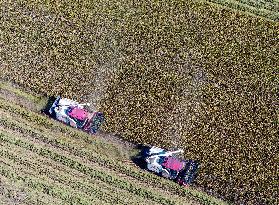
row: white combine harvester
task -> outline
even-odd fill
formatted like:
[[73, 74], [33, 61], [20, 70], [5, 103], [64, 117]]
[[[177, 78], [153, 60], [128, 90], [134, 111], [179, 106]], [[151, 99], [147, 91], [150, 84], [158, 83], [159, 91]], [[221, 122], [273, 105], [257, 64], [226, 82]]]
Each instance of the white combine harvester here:
[[147, 164], [147, 169], [159, 175], [169, 179], [177, 181], [180, 185], [187, 186], [193, 182], [196, 177], [199, 166], [199, 162], [192, 160], [181, 160], [176, 157], [174, 157], [174, 155], [179, 153], [183, 153], [183, 150], [181, 149], [174, 151], [167, 151], [163, 149], [154, 146], [144, 152], [142, 157], [144, 157], [145, 161]]
[[57, 97], [48, 112], [54, 118], [66, 124], [76, 128], [81, 129], [87, 132], [94, 133], [96, 133], [104, 119], [104, 115], [100, 112], [90, 112], [87, 108], [86, 110], [86, 106], [90, 106], [90, 104], [88, 103], [79, 103], [76, 101], [65, 98]]

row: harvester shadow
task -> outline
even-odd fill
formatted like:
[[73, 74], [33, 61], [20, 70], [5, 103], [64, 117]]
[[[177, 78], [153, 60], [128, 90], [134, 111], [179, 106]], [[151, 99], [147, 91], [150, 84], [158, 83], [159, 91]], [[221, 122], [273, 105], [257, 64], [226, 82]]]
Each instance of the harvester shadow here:
[[49, 116], [49, 117], [53, 117], [49, 112], [49, 110], [55, 101], [57, 99], [53, 96], [51, 97], [49, 97], [45, 106], [41, 111], [41, 113], [42, 113]]
[[148, 154], [146, 153], [149, 151], [150, 147], [142, 144], [138, 144], [135, 148], [137, 151], [138, 149], [138, 154], [132, 157], [131, 158], [131, 159], [134, 164], [142, 169], [147, 169], [146, 165], [145, 158]]

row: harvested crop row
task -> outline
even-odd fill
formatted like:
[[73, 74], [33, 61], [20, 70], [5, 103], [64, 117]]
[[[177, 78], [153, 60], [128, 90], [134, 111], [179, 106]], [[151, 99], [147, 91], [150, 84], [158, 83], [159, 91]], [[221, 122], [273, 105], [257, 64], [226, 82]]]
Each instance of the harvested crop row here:
[[[39, 204], [43, 205], [52, 204], [60, 204], [63, 202], [57, 198], [55, 198], [46, 194], [27, 188], [23, 186], [18, 183], [15, 183], [8, 179], [8, 178], [2, 176], [2, 175], [0, 176], [1, 186], [0, 203], [3, 204], [12, 204], [12, 202], [15, 202], [21, 204]], [[3, 160], [0, 164], [4, 163]]]
[[[81, 139], [73, 138], [70, 135], [66, 138], [63, 136], [60, 137], [61, 133], [56, 133], [56, 137], [51, 136], [46, 132], [41, 130], [40, 134], [31, 128], [24, 123], [12, 122], [11, 119], [6, 117], [5, 115], [5, 119], [2, 119], [1, 126], [5, 129], [13, 130], [23, 134], [24, 135], [29, 136], [35, 139], [43, 142], [75, 155], [75, 156], [79, 156], [90, 160], [90, 162], [98, 163], [100, 166], [104, 166], [117, 172], [133, 178], [143, 182], [143, 183], [151, 185], [155, 187], [160, 187], [165, 190], [174, 194], [173, 197], [178, 194], [182, 197], [190, 198], [194, 197], [194, 199], [198, 198], [205, 203], [206, 199], [201, 196], [197, 196], [193, 190], [186, 190], [180, 187], [174, 183], [164, 180], [159, 183], [157, 182], [162, 180], [154, 174], [144, 172], [140, 172], [139, 170], [122, 163], [113, 161], [106, 157], [96, 153], [92, 151], [91, 146], [87, 146], [80, 149], [76, 149], [75, 145], [80, 144]], [[36, 130], [40, 128], [36, 126]], [[34, 128], [34, 124], [32, 127]]]
[[[42, 142], [49, 147], [49, 145], [62, 151], [82, 158], [88, 160], [92, 163], [96, 163], [100, 166], [104, 168], [108, 168], [112, 171], [118, 174], [120, 173], [130, 177], [134, 178], [143, 182], [143, 186], [147, 185], [151, 185], [155, 187], [159, 187], [165, 189], [174, 193], [176, 193], [172, 186], [172, 189], [166, 184], [158, 184], [158, 178], [151, 174], [142, 173], [135, 169], [119, 162], [118, 163], [107, 158], [97, 153], [93, 153], [87, 149], [78, 149], [72, 145], [67, 144], [63, 143], [60, 138], [60, 140], [54, 139], [50, 139], [49, 140], [50, 136], [42, 135], [38, 133], [30, 132], [25, 124], [24, 128], [20, 127], [14, 123], [9, 122], [5, 120], [1, 120], [0, 124], [4, 129], [8, 129], [11, 131], [15, 131], [21, 134], [31, 141], [36, 140], [33, 142], [39, 141], [37, 142]], [[180, 189], [175, 190], [182, 193], [179, 194], [186, 194]]]
[[[153, 179], [154, 175], [150, 174], [150, 175], [143, 173], [136, 172], [135, 169], [129, 167], [119, 162], [113, 161], [106, 157], [99, 154], [88, 149], [82, 148], [77, 149], [72, 143], [66, 142], [61, 138], [58, 139], [57, 136], [54, 138], [49, 135], [41, 134], [37, 132], [32, 131], [25, 125], [21, 125], [21, 126], [17, 123], [12, 122], [2, 119], [0, 123], [0, 126], [4, 128], [9, 130], [18, 132], [23, 135], [27, 136], [33, 140], [38, 140], [49, 146], [50, 145], [61, 150], [66, 151], [73, 155], [81, 157], [81, 158], [90, 160], [90, 162], [98, 163], [100, 165], [117, 171], [124, 174], [135, 177], [139, 180], [149, 180], [145, 182], [150, 184], [151, 180], [153, 183], [157, 182], [158, 178]], [[148, 176], [152, 176], [149, 179]]]
[[[107, 148], [103, 146], [109, 146], [112, 150], [115, 149], [116, 153], [118, 148], [106, 143], [105, 144], [99, 140], [85, 133], [83, 133], [69, 127], [64, 126], [60, 123], [49, 119], [45, 116], [43, 116], [37, 113], [32, 112], [17, 105], [12, 105], [8, 103], [5, 102], [5, 100], [0, 98], [0, 108], [7, 112], [7, 111], [14, 117], [20, 116], [27, 124], [30, 124], [40, 131], [42, 132], [46, 132], [51, 131], [52, 133], [59, 134], [64, 133], [65, 136], [70, 137], [81, 142], [78, 144], [94, 144], [94, 146], [91, 146], [91, 149], [98, 153], [101, 153], [106, 156], [109, 156], [115, 153], [108, 153], [104, 150]], [[67, 138], [64, 137], [67, 142]]]
[[254, 15], [263, 17], [269, 20], [278, 21], [279, 19], [279, 15], [278, 11], [279, 7], [279, 2], [266, 0], [262, 1], [252, 0], [227, 0], [223, 1], [219, 0], [207, 0], [207, 2], [211, 2], [219, 4], [223, 6], [224, 6], [241, 11], [254, 14]]
[[278, 150], [275, 146], [278, 141], [276, 137], [278, 126], [278, 112], [276, 108], [278, 81], [277, 75], [278, 61], [278, 24], [231, 11], [202, 2], [182, 1], [175, 0], [134, 2], [129, 0], [111, 1], [104, 0], [92, 3], [86, 0], [79, 2], [70, 1], [50, 2], [38, 1], [17, 1], [1, 4], [2, 18], [0, 41], [3, 46], [2, 58], [3, 76], [7, 79], [50, 95], [62, 94], [66, 96], [85, 98], [95, 101], [89, 97], [98, 96], [97, 105], [107, 114], [107, 123], [106, 130], [120, 133], [125, 139], [136, 142], [154, 144], [166, 147], [181, 146], [185, 147], [185, 157], [200, 160], [203, 164], [197, 184], [212, 193], [224, 196], [229, 200], [240, 203], [263, 204], [268, 203], [277, 204], [276, 174], [279, 169], [276, 162]]
[[[43, 139], [43, 143], [51, 144], [61, 150], [69, 151], [68, 147], [73, 148], [74, 145], [82, 144], [82, 153], [81, 157], [90, 159], [86, 155], [94, 156], [92, 159], [95, 163], [95, 157], [97, 157], [97, 162], [102, 166], [106, 166], [118, 173], [123, 173], [128, 176], [131, 176], [139, 181], [135, 183], [145, 185], [138, 182], [141, 181], [147, 184], [151, 182], [155, 185], [159, 192], [164, 192], [164, 194], [172, 194], [173, 200], [179, 193], [180, 197], [174, 200], [178, 203], [181, 201], [181, 203], [192, 201], [199, 201], [205, 205], [208, 201], [213, 204], [214, 201], [219, 202], [211, 197], [209, 197], [201, 194], [194, 189], [185, 190], [173, 182], [160, 178], [153, 174], [149, 173], [143, 172], [133, 167], [127, 166], [126, 162], [122, 163], [117, 163], [113, 160], [108, 160], [108, 158], [103, 156], [95, 155], [94, 146], [99, 146], [99, 143], [87, 144], [86, 146], [83, 140], [85, 133], [73, 131], [80, 135], [80, 137], [70, 134], [66, 137], [60, 132], [56, 131], [53, 133], [52, 127], [44, 128], [44, 125], [36, 125], [37, 117], [42, 117], [42, 116], [17, 106], [10, 102], [6, 102], [2, 101], [2, 105], [4, 109], [0, 109], [1, 123], [1, 127], [12, 132], [17, 135], [19, 134], [27, 138], [31, 142], [33, 141], [41, 144], [39, 140]], [[46, 118], [50, 123], [54, 123], [57, 127], [61, 126], [63, 128], [63, 132], [72, 130], [72, 129], [63, 125], [63, 124], [52, 122], [52, 120]], [[75, 147], [71, 152], [71, 153], [78, 156], [80, 154]], [[54, 166], [53, 164], [49, 164], [46, 159], [45, 159], [40, 162], [49, 166]], [[60, 170], [66, 170], [62, 168], [55, 166], [55, 169]], [[15, 113], [26, 113], [22, 116]], [[24, 120], [26, 116], [28, 116], [29, 121]], [[17, 122], [13, 121], [16, 116]], [[121, 174], [121, 178], [126, 177]], [[13, 111], [9, 114], [8, 110]], [[97, 138], [93, 141], [99, 141]], [[103, 152], [103, 150], [99, 149], [97, 150]], [[55, 136], [50, 135], [50, 133], [54, 134]], [[106, 143], [102, 146], [106, 147]]]
[[79, 195], [73, 193], [66, 188], [66, 187], [62, 188], [61, 186], [57, 186], [57, 184], [53, 185], [45, 182], [40, 181], [37, 179], [23, 174], [15, 173], [14, 170], [9, 167], [4, 165], [0, 167], [0, 174], [13, 181], [13, 182], [23, 184], [34, 190], [41, 191], [39, 192], [45, 193], [54, 197], [61, 199], [66, 202], [71, 203], [76, 203], [91, 204], [91, 202], [102, 203], [90, 198], [90, 202], [86, 200], [84, 200], [85, 196], [77, 196]]
[[[83, 193], [92, 198], [95, 198], [103, 202], [110, 204], [121, 203], [121, 204], [126, 203], [133, 204], [133, 200], [145, 201], [143, 199], [140, 199], [133, 195], [129, 195], [129, 193], [116, 189], [105, 184], [94, 181], [81, 176], [81, 177], [72, 173], [67, 172], [63, 171], [58, 171], [54, 168], [48, 165], [44, 165], [42, 162], [38, 162], [31, 160], [33, 155], [28, 152], [25, 155], [26, 150], [21, 150], [16, 147], [11, 146], [7, 149], [1, 150], [1, 157], [3, 157], [10, 160], [10, 166], [12, 166], [15, 171], [17, 170], [29, 176], [35, 177], [39, 180], [54, 184], [58, 184], [66, 186], [70, 188], [71, 190]], [[146, 201], [149, 205], [153, 203]]]
[[164, 204], [176, 204], [171, 200], [163, 197], [159, 195], [155, 195], [155, 194], [148, 190], [136, 187], [131, 183], [123, 180], [115, 176], [112, 176], [106, 173], [92, 168], [72, 158], [66, 157], [48, 149], [29, 143], [20, 139], [16, 139], [15, 136], [7, 135], [1, 133], [0, 136], [1, 141], [10, 143], [29, 150], [39, 155], [53, 160], [73, 169], [77, 170], [89, 176], [93, 179], [100, 180], [111, 185], [130, 192], [154, 201]]
[[[97, 163], [100, 167], [108, 168], [116, 174], [124, 174], [122, 177], [126, 178], [126, 176], [133, 177], [128, 179], [133, 182], [136, 178], [138, 185], [140, 181], [141, 186], [144, 187], [148, 186], [148, 187], [153, 189], [156, 187], [157, 190], [159, 188], [173, 194], [172, 198], [178, 197], [177, 194], [181, 200], [185, 198], [191, 198], [191, 193], [186, 193], [184, 189], [173, 184], [167, 183], [158, 183], [159, 179], [156, 175], [144, 172], [140, 172], [139, 170], [122, 163], [111, 160], [99, 154], [93, 152], [87, 148], [78, 149], [73, 145], [64, 142], [61, 138], [56, 135], [55, 138], [48, 135], [31, 131], [29, 127], [25, 124], [20, 126], [19, 123], [12, 122], [5, 119], [1, 119], [0, 126], [5, 129], [9, 129], [11, 131], [17, 132], [21, 134], [29, 139], [30, 137], [30, 141], [37, 140], [60, 150], [66, 151], [73, 155], [86, 159], [93, 163]], [[46, 160], [43, 160], [42, 163], [47, 164]], [[73, 143], [77, 146], [77, 142]]]

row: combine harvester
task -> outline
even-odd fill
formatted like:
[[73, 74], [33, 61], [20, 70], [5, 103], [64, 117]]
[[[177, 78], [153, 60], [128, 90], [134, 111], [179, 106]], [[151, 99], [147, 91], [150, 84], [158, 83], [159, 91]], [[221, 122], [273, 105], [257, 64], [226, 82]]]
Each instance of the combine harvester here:
[[[187, 187], [193, 182], [196, 177], [199, 166], [199, 162], [192, 160], [181, 160], [173, 155], [184, 152], [180, 149], [176, 151], [168, 151], [154, 146], [143, 150], [140, 157], [144, 162], [148, 170], [154, 172], [158, 175], [175, 181], [181, 185]], [[70, 99], [58, 97], [56, 99], [48, 111], [51, 117], [72, 127], [83, 130], [91, 134], [95, 134], [105, 119], [103, 114], [100, 112], [91, 112], [84, 107], [91, 105], [87, 103], [82, 104]]]
[[158, 175], [175, 181], [179, 184], [183, 186], [188, 187], [194, 180], [196, 178], [199, 167], [199, 163], [197, 161], [193, 160], [181, 160], [173, 155], [184, 152], [180, 149], [176, 151], [167, 151], [163, 149], [157, 147], [153, 147], [145, 149], [142, 153], [142, 156], [146, 164], [147, 169], [150, 171], [154, 172]]
[[99, 112], [90, 112], [87, 108], [86, 110], [85, 106], [91, 106], [89, 105], [91, 104], [87, 103], [82, 104], [77, 102], [76, 101], [65, 98], [57, 97], [51, 107], [48, 111], [51, 117], [66, 124], [71, 126], [85, 131], [89, 133], [95, 134], [105, 119], [103, 113]]

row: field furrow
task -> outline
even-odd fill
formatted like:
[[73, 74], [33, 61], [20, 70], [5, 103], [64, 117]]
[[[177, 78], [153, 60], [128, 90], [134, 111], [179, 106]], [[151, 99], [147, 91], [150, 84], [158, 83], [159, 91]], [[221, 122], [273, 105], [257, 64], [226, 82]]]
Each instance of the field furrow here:
[[[93, 151], [89, 150], [91, 148], [82, 148], [76, 149], [73, 144], [78, 142], [68, 143], [64, 142], [62, 137], [60, 136], [53, 137], [44, 133], [39, 133], [33, 130], [25, 124], [21, 124], [7, 120], [8, 119], [1, 119], [0, 126], [4, 127], [4, 129], [9, 129], [18, 134], [23, 134], [27, 139], [38, 141], [38, 143], [43, 143], [45, 146], [57, 148], [73, 155], [78, 156], [84, 159], [88, 159], [92, 163], [97, 163], [97, 165], [102, 167], [111, 169], [113, 171], [136, 179], [144, 183], [149, 186], [158, 186], [157, 182], [158, 178], [151, 174], [146, 174], [145, 172], [139, 173], [138, 172], [137, 168], [130, 167], [130, 164], [123, 164], [120, 162], [113, 161]], [[167, 186], [158, 185], [159, 187], [167, 189], [169, 187]], [[168, 190], [171, 191], [176, 191], [174, 190]]]
[[85, 174], [80, 173], [76, 171], [60, 165], [53, 162], [50, 163], [46, 158], [44, 163], [43, 158], [42, 158], [36, 154], [29, 151], [25, 149], [20, 149], [16, 146], [8, 144], [4, 146], [9, 148], [1, 150], [1, 156], [9, 160], [9, 164], [16, 169], [21, 170], [28, 170], [27, 175], [39, 178], [40, 180], [63, 184], [68, 186], [72, 189], [77, 191], [81, 191], [85, 193], [90, 196], [95, 197], [101, 200], [105, 195], [108, 201], [110, 199], [110, 203], [124, 203], [133, 204], [133, 200], [141, 201], [147, 204], [155, 204], [155, 202], [151, 202], [139, 196], [135, 196], [124, 190], [121, 190], [102, 182], [101, 180], [93, 180]]
[[262, 1], [246, 0], [207, 0], [205, 1], [214, 3], [218, 4], [229, 8], [244, 12], [263, 17], [269, 20], [278, 21], [279, 19], [279, 14], [278, 9], [279, 11], [279, 2], [277, 1], [270, 2], [266, 0]]
[[[2, 175], [0, 175], [0, 182], [1, 195], [6, 197], [6, 203], [0, 203], [1, 204], [3, 204], [8, 205], [16, 203], [23, 205], [38, 204], [42, 205], [57, 204], [63, 204], [62, 200], [53, 196], [41, 192], [25, 186], [22, 184], [14, 182], [7, 178]], [[6, 158], [2, 158], [0, 163], [2, 167], [3, 164], [6, 165], [10, 166], [14, 163], [8, 164], [11, 162]]]
[[[87, 144], [87, 147], [82, 145], [77, 148], [75, 145], [77, 144], [83, 144], [83, 138], [77, 138], [70, 135], [65, 135], [60, 132], [55, 132], [55, 135], [49, 135], [46, 128], [41, 128], [39, 134], [34, 128], [38, 129], [38, 125], [34, 125], [31, 127], [23, 123], [11, 122], [13, 116], [5, 116], [0, 124], [8, 129], [21, 133], [27, 138], [34, 141], [42, 144], [47, 147], [58, 148], [59, 150], [63, 150], [63, 153], [68, 153], [75, 157], [77, 156], [90, 162], [90, 166], [98, 167], [102, 166], [98, 169], [104, 169], [108, 172], [120, 176], [122, 178], [138, 184], [142, 187], [144, 187], [147, 189], [151, 189], [162, 192], [164, 196], [165, 195], [171, 195], [174, 200], [181, 201], [186, 200], [190, 201], [195, 195], [195, 193], [188, 192], [174, 183], [167, 180], [163, 180], [153, 174], [140, 171], [132, 166], [127, 165], [127, 163], [123, 163], [115, 161], [110, 160], [106, 157], [99, 154]], [[96, 143], [93, 143], [93, 146], [96, 146]], [[157, 182], [160, 180], [160, 183]]]
[[[75, 200], [85, 199], [84, 203], [99, 204], [103, 203], [114, 204], [194, 204], [206, 204], [211, 200], [211, 204], [220, 203], [214, 199], [208, 197], [193, 189], [184, 189], [175, 183], [140, 169], [128, 158], [130, 154], [128, 150], [124, 149], [117, 144], [107, 142], [97, 136], [91, 136], [87, 134], [66, 126], [43, 115], [34, 112], [26, 108], [26, 101], [20, 100], [15, 103], [3, 97], [10, 95], [11, 99], [22, 98], [15, 94], [21, 91], [18, 90], [13, 94], [13, 88], [5, 89], [7, 91], [0, 94], [0, 138], [2, 163], [6, 166], [14, 169], [15, 174], [28, 176], [38, 180], [38, 183], [45, 182], [50, 183], [44, 186], [52, 185], [47, 189], [55, 191], [56, 184], [61, 192], [66, 189], [70, 191], [65, 195], [77, 192], [82, 198], [75, 198]], [[19, 180], [13, 183], [19, 184], [34, 193], [31, 198], [28, 194], [29, 200], [36, 200], [36, 196], [45, 200], [38, 199], [38, 203], [44, 204], [51, 200], [63, 202], [67, 203], [64, 198], [56, 195], [50, 195]], [[9, 176], [1, 175], [6, 178]]]
[[34, 176], [30, 175], [29, 175], [28, 171], [26, 174], [26, 169], [19, 169], [19, 170], [11, 168], [11, 166], [3, 165], [1, 163], [0, 170], [0, 174], [5, 177], [14, 182], [15, 183], [20, 183], [20, 184], [37, 191], [43, 193], [50, 195], [53, 197], [58, 198], [62, 200], [67, 203], [86, 204], [98, 203], [102, 204], [102, 202], [101, 201], [96, 199], [97, 198], [91, 198], [86, 195], [86, 194], [72, 190], [68, 187], [64, 185], [57, 183], [53, 184], [43, 180], [41, 180]]
[[91, 177], [91, 179], [101, 180], [102, 181], [116, 187], [144, 197], [148, 199], [152, 199], [156, 202], [159, 202], [163, 204], [171, 204], [175, 203], [169, 198], [164, 197], [158, 193], [153, 192], [146, 188], [137, 187], [135, 182], [123, 180], [126, 178], [120, 179], [114, 174], [109, 172], [109, 170], [103, 170], [93, 165], [89, 162], [85, 160], [69, 154], [65, 152], [61, 152], [57, 150], [53, 150], [49, 148], [42, 147], [42, 146], [37, 144], [33, 144], [26, 140], [21, 137], [16, 136], [9, 134], [5, 134], [1, 133], [0, 137], [3, 142], [7, 142], [31, 151], [45, 158], [48, 158], [64, 165], [70, 168], [74, 169]]
[[[14, 203], [16, 199], [12, 194], [13, 188], [5, 185], [10, 184], [16, 187], [13, 191], [20, 193], [21, 188], [30, 195], [19, 203], [36, 204], [133, 204], [219, 204], [226, 203], [207, 194], [209, 194], [235, 204], [278, 204], [278, 136], [278, 42], [279, 0], [166, 0], [162, 1], [104, 0], [57, 1], [41, 0], [0, 1], [0, 112], [1, 178], [8, 183], [3, 185], [5, 195], [0, 195], [4, 203]], [[168, 149], [183, 148], [183, 158], [198, 160], [201, 165], [196, 179], [190, 188], [185, 189], [173, 182], [139, 168], [133, 162], [140, 151], [141, 145], [153, 145]], [[41, 113], [57, 95], [92, 104], [89, 109], [102, 111], [106, 119], [98, 134], [93, 136], [64, 125]]]

